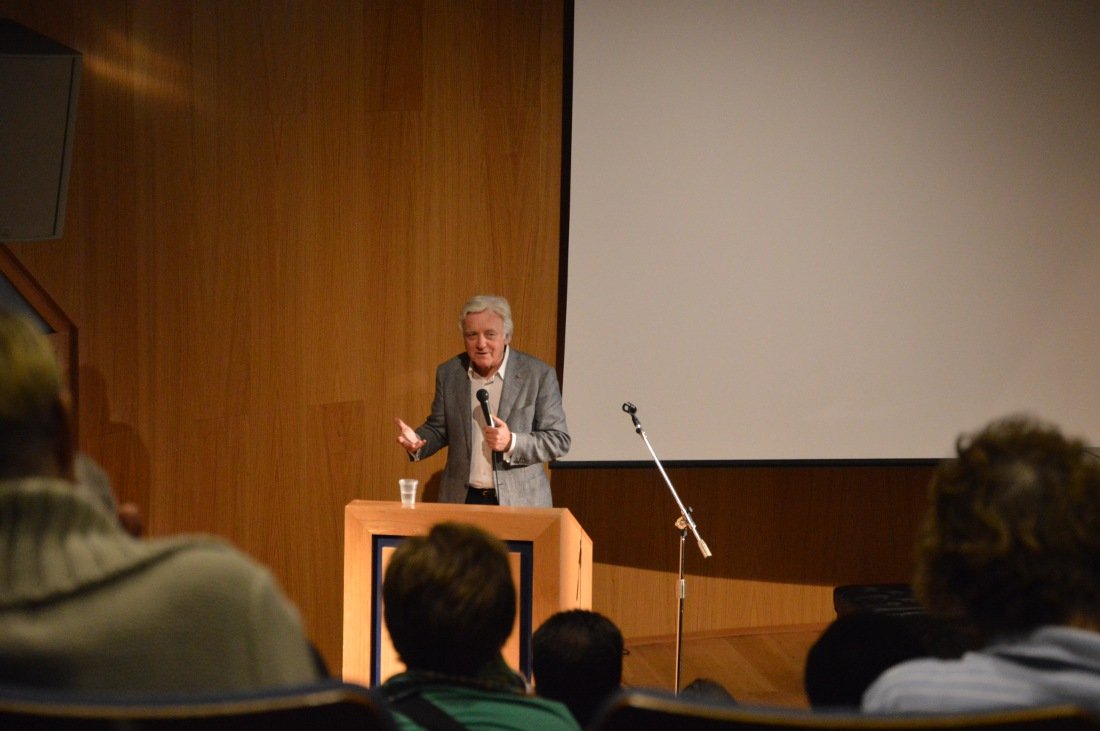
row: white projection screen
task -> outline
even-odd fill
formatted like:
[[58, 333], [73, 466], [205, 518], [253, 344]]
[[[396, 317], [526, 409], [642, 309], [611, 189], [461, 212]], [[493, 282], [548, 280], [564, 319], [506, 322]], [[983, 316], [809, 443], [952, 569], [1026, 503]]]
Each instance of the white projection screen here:
[[565, 311], [562, 386], [573, 445], [562, 466], [652, 459], [621, 405], [629, 400], [661, 462], [924, 460], [948, 455], [957, 435], [1008, 413], [1027, 411], [1097, 444], [1100, 425], [1100, 3], [777, 0], [576, 0], [573, 10], [571, 115], [567, 115], [563, 195], [567, 194]]

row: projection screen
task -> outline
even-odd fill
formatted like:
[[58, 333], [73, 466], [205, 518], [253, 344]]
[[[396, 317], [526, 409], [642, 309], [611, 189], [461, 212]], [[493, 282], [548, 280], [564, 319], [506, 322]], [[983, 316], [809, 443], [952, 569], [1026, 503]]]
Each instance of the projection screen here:
[[1029, 411], [1095, 443], [1100, 437], [1100, 56], [1100, 4], [1085, 2], [877, 2], [745, 0], [575, 0], [572, 41], [572, 89], [563, 164], [569, 219], [563, 231], [567, 259], [562, 387], [573, 446], [563, 464], [648, 461], [651, 456], [621, 406], [630, 401], [658, 457], [665, 462], [930, 459], [948, 454], [957, 435], [1007, 413]]

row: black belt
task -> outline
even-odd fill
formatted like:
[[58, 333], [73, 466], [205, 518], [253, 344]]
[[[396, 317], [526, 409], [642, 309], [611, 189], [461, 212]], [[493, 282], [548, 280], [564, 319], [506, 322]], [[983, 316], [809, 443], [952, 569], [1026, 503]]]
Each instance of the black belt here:
[[495, 498], [497, 494], [496, 488], [486, 488], [470, 485], [466, 485], [467, 490], [486, 498]]

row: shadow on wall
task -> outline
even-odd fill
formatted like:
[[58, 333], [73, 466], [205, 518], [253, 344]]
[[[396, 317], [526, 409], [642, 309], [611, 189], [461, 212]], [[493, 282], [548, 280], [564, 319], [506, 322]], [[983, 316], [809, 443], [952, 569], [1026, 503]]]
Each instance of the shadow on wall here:
[[[685, 569], [692, 575], [798, 584], [833, 585], [907, 581], [911, 571], [916, 528], [926, 503], [926, 491], [934, 466], [788, 465], [751, 466], [733, 465], [726, 467], [678, 467], [667, 470], [685, 506], [692, 509], [700, 534], [714, 555], [704, 559], [689, 532], [685, 546]], [[675, 524], [680, 512], [656, 468], [555, 468], [552, 475], [554, 506], [569, 508], [593, 540], [595, 562], [658, 571], [677, 570], [680, 533]]]
[[438, 502], [442, 476], [441, 470], [432, 474], [431, 476], [422, 488], [423, 492], [420, 499], [425, 502]]

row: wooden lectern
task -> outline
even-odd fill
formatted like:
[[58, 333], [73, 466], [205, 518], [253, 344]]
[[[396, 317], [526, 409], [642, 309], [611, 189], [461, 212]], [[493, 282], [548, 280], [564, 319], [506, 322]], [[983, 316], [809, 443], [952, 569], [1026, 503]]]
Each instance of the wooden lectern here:
[[382, 618], [381, 582], [388, 559], [404, 537], [426, 534], [435, 523], [450, 521], [473, 524], [500, 538], [508, 547], [516, 582], [518, 602], [516, 627], [504, 650], [504, 657], [513, 668], [530, 678], [529, 642], [532, 631], [554, 613], [566, 609], [591, 607], [592, 541], [567, 508], [528, 508], [432, 503], [418, 503], [413, 507], [404, 507], [397, 501], [377, 501], [354, 500], [345, 507], [343, 681], [375, 686], [404, 668], [394, 652]]

